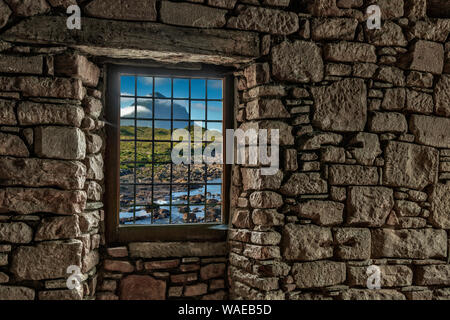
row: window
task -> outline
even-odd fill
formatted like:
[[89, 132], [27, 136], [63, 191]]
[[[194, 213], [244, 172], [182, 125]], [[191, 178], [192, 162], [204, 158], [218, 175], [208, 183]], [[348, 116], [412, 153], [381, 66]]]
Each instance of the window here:
[[171, 156], [172, 150], [181, 141], [173, 138], [172, 133], [177, 129], [184, 129], [190, 139], [188, 148], [192, 154], [200, 154], [215, 140], [206, 131], [222, 135], [229, 126], [230, 97], [229, 99], [230, 78], [226, 76], [226, 69], [221, 70], [205, 68], [200, 71], [180, 71], [110, 66], [108, 72], [107, 115], [108, 127], [107, 156], [107, 179], [106, 183], [107, 201], [106, 209], [108, 234], [111, 240], [169, 240], [210, 239], [224, 236], [225, 232], [217, 225], [227, 224], [229, 167], [223, 164], [189, 163], [174, 164]]

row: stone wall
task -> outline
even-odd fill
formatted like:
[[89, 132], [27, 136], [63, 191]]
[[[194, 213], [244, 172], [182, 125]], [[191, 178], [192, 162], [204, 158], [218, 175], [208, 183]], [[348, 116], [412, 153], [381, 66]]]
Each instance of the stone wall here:
[[[449, 235], [450, 223], [450, 86], [449, 3], [441, 0], [281, 0], [109, 1], [105, 0], [77, 1], [82, 9], [82, 30], [67, 30], [65, 8], [77, 0], [0, 0], [0, 293], [0, 298], [31, 299], [94, 299], [102, 299], [227, 298], [238, 299], [449, 299], [450, 293]], [[233, 166], [232, 205], [228, 249], [220, 242], [215, 249], [203, 243], [104, 243], [103, 184], [104, 116], [105, 62], [141, 58], [141, 65], [177, 63], [196, 69], [199, 62], [234, 66], [236, 70], [236, 128], [280, 129], [281, 170], [274, 176], [262, 176], [258, 166]], [[67, 265], [78, 265], [83, 272], [83, 290], [68, 291], [65, 284]], [[383, 21], [382, 30], [367, 30], [365, 8], [372, 3], [381, 7]], [[367, 269], [369, 265], [379, 265], [382, 275], [381, 290], [367, 290]], [[229, 278], [224, 275], [227, 261]]]

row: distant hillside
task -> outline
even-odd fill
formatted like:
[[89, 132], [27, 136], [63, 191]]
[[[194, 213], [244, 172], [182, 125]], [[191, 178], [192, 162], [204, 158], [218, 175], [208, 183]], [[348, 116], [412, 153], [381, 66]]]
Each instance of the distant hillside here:
[[[149, 99], [145, 101], [138, 101], [137, 107], [133, 104], [125, 108], [121, 108], [121, 117], [134, 117], [137, 110], [137, 118], [144, 118], [151, 119], [153, 115], [153, 104], [151, 99]], [[171, 100], [156, 100], [156, 109], [158, 113], [156, 116], [159, 118], [164, 118], [171, 119]], [[181, 105], [174, 102], [173, 107], [173, 119], [189, 119], [189, 115], [185, 107]], [[159, 128], [170, 129], [170, 124], [166, 121], [155, 121], [155, 127]], [[135, 121], [131, 120], [122, 120], [121, 123], [122, 126], [133, 126]], [[185, 127], [185, 122], [179, 122], [181, 123], [174, 122], [174, 128], [176, 129]], [[164, 98], [164, 96], [157, 92], [155, 95], [156, 98]]]

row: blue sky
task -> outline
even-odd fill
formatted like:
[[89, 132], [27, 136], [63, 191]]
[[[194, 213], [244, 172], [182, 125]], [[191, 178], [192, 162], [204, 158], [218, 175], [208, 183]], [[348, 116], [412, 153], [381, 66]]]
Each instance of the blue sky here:
[[[208, 99], [222, 99], [222, 80], [191, 79], [191, 99], [193, 99], [191, 105], [191, 119], [200, 120], [205, 120], [206, 110], [205, 101], [196, 101], [195, 99], [206, 99], [206, 87], [208, 91]], [[137, 77], [137, 96], [152, 96], [153, 90], [153, 81], [155, 86], [155, 92], [158, 92], [166, 97], [171, 97], [172, 85], [170, 78]], [[189, 98], [189, 79], [183, 78], [174, 78], [173, 83], [173, 98]], [[129, 95], [134, 96], [135, 92], [135, 76], [121, 76], [121, 95]], [[222, 120], [222, 101], [208, 101], [208, 120]], [[121, 97], [121, 109], [127, 108], [134, 103], [134, 99]], [[176, 102], [185, 107], [188, 113], [188, 99]], [[217, 124], [210, 124], [217, 127]]]

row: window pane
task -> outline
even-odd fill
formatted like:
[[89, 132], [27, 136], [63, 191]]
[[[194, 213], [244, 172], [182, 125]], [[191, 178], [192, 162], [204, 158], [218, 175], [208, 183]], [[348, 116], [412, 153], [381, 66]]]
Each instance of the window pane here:
[[204, 183], [205, 181], [205, 165], [203, 164], [194, 164], [190, 166], [190, 182], [193, 183]]
[[153, 78], [151, 77], [138, 77], [137, 80], [137, 95], [142, 97], [145, 96], [152, 96], [153, 92]]
[[[172, 164], [172, 183], [178, 183], [176, 184], [184, 183], [188, 183], [188, 176], [189, 166], [184, 164]], [[187, 192], [187, 189], [184, 190]], [[179, 188], [178, 185], [177, 188]]]
[[191, 98], [194, 99], [205, 99], [206, 97], [206, 81], [203, 79], [192, 79], [191, 82]]
[[203, 101], [197, 101], [193, 100], [191, 104], [191, 120], [204, 120], [206, 119], [205, 102]]
[[153, 115], [152, 116], [153, 110], [153, 100], [151, 99], [137, 99], [136, 118], [147, 119], [152, 119]]
[[172, 186], [172, 204], [188, 204], [188, 197], [187, 193], [188, 189], [188, 185], [186, 184], [184, 185], [176, 185]]
[[135, 94], [135, 77], [133, 76], [121, 76], [120, 79], [120, 83], [121, 89], [120, 93], [121, 95], [134, 96]]
[[171, 164], [154, 164], [154, 182], [157, 183], [170, 183], [171, 177]]
[[205, 202], [205, 185], [201, 185], [199, 184], [197, 185], [191, 185], [189, 190], [190, 194], [189, 198], [189, 202], [192, 206], [192, 204], [197, 205], [206, 203]]
[[188, 120], [189, 118], [189, 100], [174, 100], [173, 105], [173, 119], [186, 120], [184, 119]]
[[207, 185], [206, 188], [206, 201], [207, 205], [216, 205], [221, 203], [222, 194], [221, 191], [221, 185]]
[[218, 101], [208, 101], [207, 114], [207, 120], [221, 120], [223, 119], [223, 115], [222, 102]]
[[133, 141], [120, 141], [120, 160], [122, 164], [132, 162], [136, 161], [135, 160], [135, 151], [134, 146], [135, 148], [135, 142]]
[[212, 222], [219, 223], [222, 221], [221, 214], [221, 206], [207, 206], [205, 218], [205, 222], [214, 223]]
[[185, 223], [198, 223], [203, 222], [204, 218], [204, 211], [205, 207], [203, 206], [190, 206], [190, 213], [184, 217], [182, 217], [187, 219], [183, 219]]
[[171, 143], [169, 142], [155, 142], [154, 144], [154, 148], [153, 161], [156, 162], [171, 162]]
[[[158, 119], [171, 119], [171, 100], [164, 99], [158, 99], [156, 100], [155, 101], [155, 118]], [[170, 129], [170, 126], [169, 128], [166, 129]]]
[[212, 165], [208, 165], [207, 170], [207, 179], [208, 183], [222, 183], [222, 179], [223, 167], [221, 164], [214, 164]]
[[139, 162], [151, 162], [152, 160], [152, 154], [153, 148], [152, 150], [153, 144], [150, 142], [142, 142], [138, 141], [137, 143], [136, 141], [136, 161]]
[[208, 85], [208, 99], [222, 99], [222, 80], [208, 80], [207, 87]]
[[126, 184], [133, 184], [134, 182], [134, 163], [124, 164], [126, 163], [121, 163], [120, 170], [120, 181], [121, 185]]
[[121, 97], [120, 100], [120, 116], [124, 118], [133, 118], [135, 115], [135, 98], [127, 98]]
[[148, 120], [138, 120], [136, 121], [137, 125], [136, 132], [138, 141], [139, 140], [150, 140], [153, 138], [152, 127], [152, 121]]
[[171, 84], [171, 79], [169, 78], [155, 78], [155, 97], [158, 98], [165, 98], [163, 97], [170, 98], [171, 96], [172, 87]]
[[173, 82], [173, 86], [174, 98], [189, 98], [189, 79], [174, 79]]
[[136, 172], [136, 183], [141, 184], [151, 184], [152, 182], [152, 164], [138, 164], [135, 170]]

